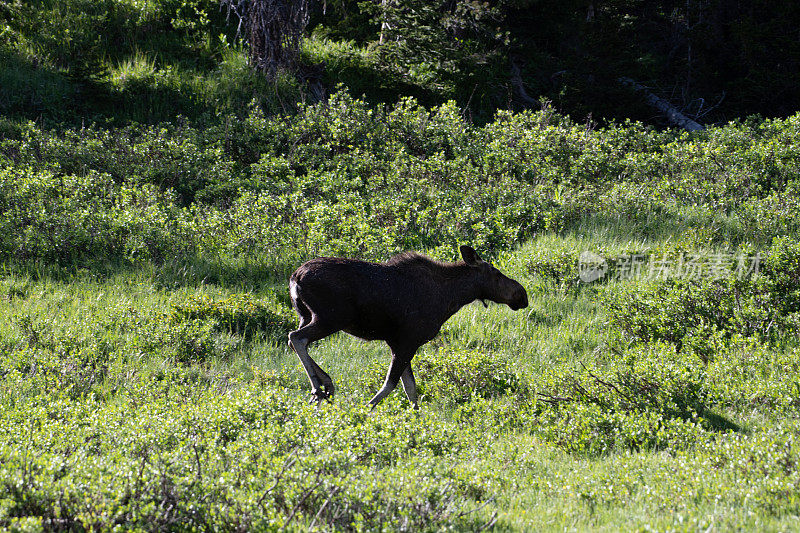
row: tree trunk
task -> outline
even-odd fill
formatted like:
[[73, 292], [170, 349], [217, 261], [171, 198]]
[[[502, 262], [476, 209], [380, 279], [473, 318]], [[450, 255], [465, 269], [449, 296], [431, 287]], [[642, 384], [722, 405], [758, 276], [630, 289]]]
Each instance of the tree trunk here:
[[222, 0], [222, 4], [228, 6], [228, 15], [232, 10], [239, 19], [238, 33], [243, 35], [249, 46], [249, 58], [251, 66], [265, 73], [269, 78], [273, 78], [281, 68], [294, 68], [299, 51], [302, 36], [309, 19], [309, 0]]

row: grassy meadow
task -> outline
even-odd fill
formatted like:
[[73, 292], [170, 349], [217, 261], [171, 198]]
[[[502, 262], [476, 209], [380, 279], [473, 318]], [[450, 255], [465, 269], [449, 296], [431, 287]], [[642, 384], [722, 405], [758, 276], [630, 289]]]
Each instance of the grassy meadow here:
[[[0, 3], [8, 24], [0, 30], [0, 525], [7, 530], [507, 531], [790, 531], [800, 529], [800, 218], [800, 116], [767, 120], [755, 117], [691, 133], [654, 129], [639, 123], [577, 123], [544, 104], [540, 110], [499, 111], [483, 125], [474, 124], [453, 101], [428, 106], [411, 97], [380, 105], [339, 88], [321, 102], [289, 76], [270, 83], [252, 73], [232, 35], [213, 34], [215, 12], [202, 10], [203, 3], [107, 1], [92, 11], [88, 3], [42, 3], [36, 14], [17, 3]], [[387, 346], [336, 333], [309, 350], [338, 386], [333, 404], [310, 405], [308, 380], [285, 339], [298, 322], [289, 302], [287, 278], [304, 260], [326, 255], [381, 260], [412, 249], [442, 260], [456, 260], [459, 244], [468, 244], [527, 288], [531, 306], [516, 313], [501, 305], [469, 304], [412, 360], [423, 399], [413, 411], [399, 388], [372, 412], [365, 405], [381, 384], [390, 357]], [[369, 52], [316, 36], [302, 52], [352, 74], [369, 67]], [[605, 277], [587, 283], [583, 252], [604, 258]], [[56, 19], [74, 30], [68, 40]], [[91, 34], [102, 23], [115, 31]]]
[[[31, 123], [6, 123], [1, 187], [3, 272], [0, 290], [3, 419], [0, 519], [8, 529], [124, 529], [515, 530], [790, 530], [798, 527], [798, 456], [800, 244], [795, 227], [797, 117], [753, 126], [734, 124], [691, 137], [630, 125], [591, 129], [548, 111], [502, 115], [485, 127], [469, 126], [449, 105], [428, 111], [409, 101], [382, 110], [340, 94], [289, 117], [252, 114], [234, 125], [205, 130], [189, 124], [48, 130]], [[300, 365], [285, 343], [296, 322], [288, 300], [287, 275], [305, 259], [325, 254], [381, 259], [408, 248], [451, 261], [462, 242], [469, 242], [528, 289], [531, 305], [521, 312], [476, 303], [463, 308], [413, 360], [424, 399], [415, 412], [398, 390], [372, 413], [364, 405], [380, 385], [388, 360], [388, 347], [337, 334], [313, 346], [312, 353], [338, 384], [335, 402], [316, 408], [306, 403], [310, 390]], [[625, 275], [625, 256], [672, 264], [672, 276]], [[583, 250], [607, 257], [607, 276], [590, 284], [582, 281], [579, 263]], [[681, 275], [677, 265], [688, 256], [729, 258], [726, 269]], [[761, 257], [758, 271], [737, 271], [736, 257]]]

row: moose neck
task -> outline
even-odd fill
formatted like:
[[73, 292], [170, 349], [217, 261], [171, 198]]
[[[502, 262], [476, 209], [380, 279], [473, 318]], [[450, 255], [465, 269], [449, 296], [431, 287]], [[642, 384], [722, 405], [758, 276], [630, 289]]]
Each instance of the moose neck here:
[[457, 263], [448, 267], [449, 272], [443, 283], [443, 292], [448, 303], [446, 310], [448, 317], [456, 312], [465, 305], [477, 299], [482, 298], [481, 289], [478, 279], [478, 272], [474, 268], [462, 263]]

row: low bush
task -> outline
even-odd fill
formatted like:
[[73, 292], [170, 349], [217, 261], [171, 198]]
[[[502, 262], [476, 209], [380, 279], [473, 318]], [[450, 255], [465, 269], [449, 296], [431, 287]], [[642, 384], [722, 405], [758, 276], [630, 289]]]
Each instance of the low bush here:
[[186, 213], [175, 207], [172, 195], [152, 187], [138, 188], [118, 185], [110, 176], [92, 171], [83, 176], [61, 175], [48, 171], [0, 168], [0, 259], [22, 262], [41, 260], [58, 264], [88, 263], [123, 258], [131, 262], [161, 262], [168, 254], [181, 255], [192, 249], [191, 223]]
[[796, 347], [787, 349], [762, 344], [752, 337], [734, 336], [725, 342], [720, 344], [706, 367], [709, 396], [716, 405], [740, 411], [754, 411], [766, 413], [787, 410], [793, 410], [800, 406], [800, 381], [796, 378], [800, 373], [800, 350]]
[[[797, 440], [798, 422], [793, 419], [784, 419], [770, 426], [754, 428], [753, 434], [734, 432], [703, 440], [683, 450], [674, 450], [650, 456], [650, 460], [642, 460], [642, 454], [622, 454], [615, 456], [609, 469], [597, 468], [597, 461], [582, 462], [574, 476], [563, 481], [557, 494], [558, 502], [580, 501], [591, 517], [617, 508], [628, 518], [633, 505], [652, 511], [633, 519], [643, 530], [652, 529], [655, 523], [658, 529], [695, 529], [719, 526], [723, 529], [734, 529], [745, 519], [741, 516], [731, 517], [744, 504], [760, 517], [752, 526], [757, 529], [769, 521], [770, 517], [795, 517], [797, 510], [796, 494], [798, 461], [800, 453]], [[668, 517], [659, 519], [655, 509], [665, 509]], [[550, 479], [541, 488], [547, 490]]]
[[189, 296], [185, 301], [173, 304], [170, 315], [171, 321], [176, 324], [196, 321], [209, 323], [212, 329], [221, 330], [249, 338], [260, 332], [269, 338], [280, 337], [282, 341], [296, 323], [295, 313], [271, 298], [258, 298], [246, 292], [215, 300], [205, 295]]
[[420, 393], [427, 396], [433, 401], [437, 401], [447, 404], [463, 404], [474, 398], [493, 398], [520, 391], [523, 386], [520, 379], [508, 363], [496, 355], [477, 350], [455, 350], [441, 349], [435, 354], [423, 352], [413, 360], [416, 369], [423, 381], [420, 387]]
[[624, 247], [584, 249], [577, 248], [570, 242], [570, 247], [537, 246], [525, 257], [526, 268], [529, 273], [557, 287], [560, 291], [567, 292], [591, 285], [596, 286], [612, 280], [622, 280], [634, 277], [647, 277], [648, 273], [647, 266], [652, 258], [654, 251], [647, 249], [628, 249]]
[[[461, 405], [482, 398], [486, 399], [501, 397], [507, 394], [523, 393], [523, 383], [507, 362], [496, 355], [477, 350], [442, 348], [436, 352], [420, 351], [412, 361], [421, 402], [436, 402], [451, 406]], [[360, 389], [376, 392], [382, 384], [386, 373], [385, 361], [373, 361], [361, 379]], [[398, 384], [398, 395], [402, 393]]]
[[167, 344], [174, 348], [176, 361], [183, 364], [200, 363], [206, 362], [217, 356], [225, 356], [225, 346], [221, 345], [219, 337], [214, 334], [218, 326], [218, 322], [214, 320], [187, 319], [176, 324], [166, 335]]
[[622, 450], [650, 450], [668, 448], [681, 449], [707, 437], [710, 430], [729, 429], [734, 426], [719, 427], [719, 418], [708, 409], [712, 406], [705, 367], [693, 357], [680, 355], [669, 344], [654, 344], [634, 348], [595, 369], [584, 365], [577, 369], [557, 368], [545, 373], [537, 382], [538, 414], [528, 420], [535, 433], [574, 453], [596, 455]]
[[712, 358], [718, 344], [736, 334], [774, 341], [793, 337], [800, 329], [800, 246], [793, 238], [776, 239], [756, 268], [745, 276], [729, 270], [716, 279], [711, 276], [669, 280], [633, 285], [608, 295], [606, 302], [611, 315], [611, 322], [633, 342], [669, 341], [681, 349], [685, 346], [694, 351], [704, 360]]
[[[596, 130], [575, 124], [546, 107], [539, 112], [501, 113], [483, 128], [467, 123], [452, 102], [428, 110], [409, 97], [388, 108], [376, 108], [340, 90], [323, 103], [301, 106], [295, 115], [267, 117], [258, 106], [251, 106], [246, 117], [225, 116], [206, 125], [182, 119], [156, 126], [131, 125], [114, 129], [95, 126], [61, 131], [44, 130], [33, 124], [7, 124], [0, 140], [0, 157], [3, 161], [2, 202], [9, 207], [0, 248], [5, 257], [71, 262], [100, 254], [118, 259], [154, 261], [196, 254], [234, 258], [252, 254], [290, 254], [300, 259], [318, 255], [353, 255], [376, 260], [407, 249], [436, 250], [441, 256], [456, 257], [457, 243], [468, 242], [487, 255], [505, 251], [542, 232], [578, 228], [590, 219], [635, 229], [637, 235], [662, 235], [669, 229], [697, 233], [697, 246], [717, 234], [716, 224], [724, 222], [732, 241], [764, 241], [786, 232], [797, 188], [788, 153], [779, 156], [767, 154], [770, 143], [792, 143], [796, 119], [775, 122], [761, 137], [742, 137], [720, 149], [718, 142], [735, 134], [741, 126], [731, 125], [690, 140], [632, 125]], [[572, 251], [531, 263], [535, 273], [556, 278], [567, 287], [576, 284]], [[750, 192], [725, 204], [726, 190], [740, 186]], [[746, 186], [747, 175], [774, 175], [758, 187]], [[698, 214], [714, 215], [713, 227], [695, 228]], [[731, 168], [707, 164], [710, 149]], [[610, 275], [624, 268], [607, 255]], [[700, 166], [708, 174], [700, 184], [692, 177]], [[747, 211], [749, 203], [763, 205], [756, 215]], [[762, 204], [780, 198], [783, 207]]]
[[47, 318], [34, 316], [25, 313], [12, 318], [13, 330], [17, 335], [16, 342], [7, 344], [1, 349], [0, 370], [4, 377], [3, 394], [8, 398], [23, 398], [53, 391], [57, 391], [67, 397], [82, 397], [104, 382], [113, 359], [114, 342], [102, 327], [73, 328], [57, 325]]
[[[4, 405], [0, 451], [4, 467], [0, 473], [0, 486], [6, 496], [0, 506], [0, 524], [9, 527], [112, 529], [120, 524], [149, 530], [167, 528], [277, 529], [281, 527], [413, 531], [458, 525], [466, 529], [480, 528], [485, 521], [466, 512], [491, 496], [487, 483], [476, 473], [460, 468], [461, 452], [470, 443], [468, 434], [444, 427], [432, 416], [389, 407], [369, 416], [364, 407], [349, 405], [316, 412], [291, 395], [246, 387], [224, 394], [199, 392], [191, 386], [172, 381], [170, 393], [104, 405], [88, 399], [81, 402], [51, 401], [44, 404]], [[27, 451], [33, 442], [39, 451], [33, 456]]]

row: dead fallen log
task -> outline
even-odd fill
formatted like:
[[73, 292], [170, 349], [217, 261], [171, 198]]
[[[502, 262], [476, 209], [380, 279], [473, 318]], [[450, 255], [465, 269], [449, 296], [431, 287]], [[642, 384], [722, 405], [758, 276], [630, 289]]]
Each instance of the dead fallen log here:
[[623, 77], [618, 79], [621, 84], [633, 88], [635, 91], [643, 94], [647, 103], [661, 112], [672, 125], [691, 131], [703, 130], [704, 126], [684, 115], [680, 111], [667, 101], [655, 95], [646, 87], [627, 77]]

